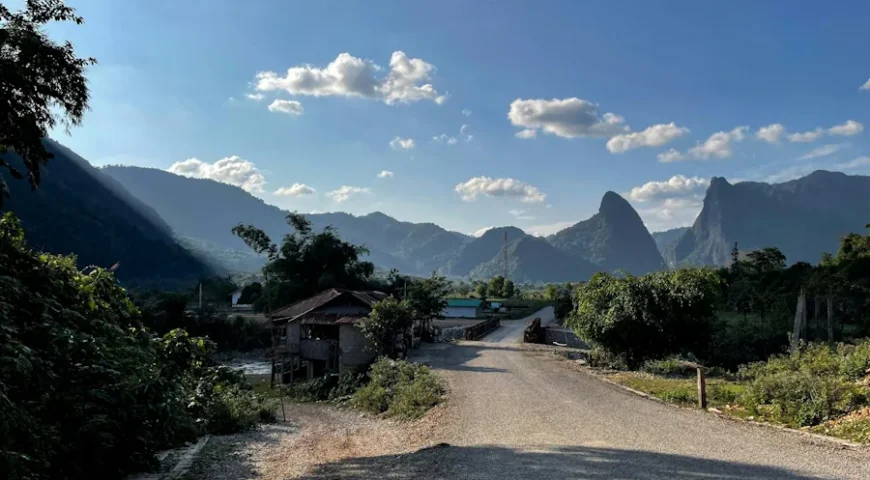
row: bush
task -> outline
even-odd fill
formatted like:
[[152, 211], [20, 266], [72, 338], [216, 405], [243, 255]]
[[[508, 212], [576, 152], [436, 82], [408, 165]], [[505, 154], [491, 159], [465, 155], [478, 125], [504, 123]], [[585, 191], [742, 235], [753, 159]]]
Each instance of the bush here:
[[430, 408], [438, 404], [444, 392], [442, 384], [429, 367], [411, 362], [382, 358], [373, 364], [369, 374], [370, 382], [355, 393], [352, 400], [354, 406], [373, 413], [384, 413], [389, 416], [408, 418], [418, 418]]
[[683, 365], [684, 360], [676, 355], [663, 360], [650, 360], [645, 362], [640, 370], [655, 375], [667, 376], [686, 377], [696, 375], [696, 369]]
[[675, 271], [657, 272], [640, 277], [629, 276], [622, 278], [603, 273], [595, 274], [590, 281], [577, 287], [575, 301], [576, 309], [567, 322], [583, 340], [598, 345], [623, 358], [630, 367], [637, 367], [646, 360], [666, 357], [673, 354], [699, 353], [706, 350], [709, 340], [710, 326], [715, 316], [715, 306], [718, 300], [720, 280], [715, 271], [708, 269], [683, 269]]
[[143, 327], [139, 313], [111, 273], [96, 267], [78, 271], [75, 258], [36, 253], [28, 249], [19, 222], [9, 213], [0, 218], [0, 399], [0, 479], [45, 479], [116, 478], [157, 465], [154, 452], [186, 442], [207, 431], [227, 431], [250, 426], [246, 416], [262, 407], [261, 401], [243, 386], [238, 377], [214, 365], [210, 359], [215, 344], [177, 329], [158, 339]]
[[623, 358], [599, 346], [595, 346], [586, 353], [586, 361], [589, 366], [599, 368], [605, 368], [615, 370], [627, 370], [629, 369]]
[[341, 376], [326, 376], [303, 382], [293, 384], [287, 388], [287, 394], [290, 400], [302, 402], [335, 401], [353, 395], [366, 381], [366, 374], [348, 373]]
[[863, 375], [862, 369], [869, 360], [870, 340], [856, 346], [840, 344], [833, 348], [823, 344], [811, 344], [790, 355], [777, 355], [765, 362], [754, 363], [741, 368], [739, 376], [751, 382], [742, 399], [744, 404], [751, 413], [793, 426], [804, 426], [817, 425], [828, 420], [841, 416], [867, 404], [870, 397], [870, 389], [858, 381]]

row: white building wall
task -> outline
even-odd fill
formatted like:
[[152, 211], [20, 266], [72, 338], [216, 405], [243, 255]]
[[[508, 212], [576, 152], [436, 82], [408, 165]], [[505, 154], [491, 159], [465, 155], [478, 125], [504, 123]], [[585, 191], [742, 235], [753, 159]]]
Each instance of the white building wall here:
[[456, 306], [447, 306], [443, 312], [443, 316], [447, 318], [476, 318], [478, 310], [476, 307]]

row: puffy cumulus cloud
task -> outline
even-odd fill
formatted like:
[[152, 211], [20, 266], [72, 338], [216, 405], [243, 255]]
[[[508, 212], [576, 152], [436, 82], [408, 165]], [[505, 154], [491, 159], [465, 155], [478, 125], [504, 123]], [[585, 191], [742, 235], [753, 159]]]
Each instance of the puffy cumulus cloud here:
[[304, 184], [299, 183], [295, 183], [289, 187], [281, 187], [277, 189], [274, 193], [274, 195], [283, 196], [290, 196], [297, 197], [315, 194], [316, 190]]
[[562, 221], [549, 224], [530, 226], [524, 230], [529, 234], [535, 236], [542, 237], [554, 234], [574, 225], [579, 221]]
[[683, 127], [679, 127], [673, 122], [667, 124], [659, 124], [651, 126], [639, 132], [635, 132], [619, 134], [610, 138], [607, 143], [607, 149], [612, 153], [623, 153], [631, 149], [643, 147], [656, 147], [661, 146], [690, 132], [688, 129]]
[[516, 138], [525, 139], [532, 139], [536, 138], [537, 130], [533, 129], [525, 129], [515, 133], [514, 135]]
[[854, 169], [867, 166], [870, 166], [870, 156], [862, 156], [854, 159], [848, 162], [838, 164], [835, 168], [842, 170], [847, 170]]
[[675, 149], [671, 148], [665, 152], [659, 153], [656, 158], [662, 163], [669, 163], [677, 161], [685, 160], [685, 155]]
[[386, 170], [382, 170], [377, 176], [379, 178], [393, 178], [395, 174], [391, 171]]
[[470, 117], [472, 115], [472, 111], [469, 109], [466, 108], [461, 111], [461, 114], [466, 117]]
[[787, 137], [790, 142], [797, 143], [807, 143], [815, 141], [819, 138], [824, 134], [824, 130], [820, 127], [810, 131], [789, 134]]
[[290, 100], [276, 99], [268, 106], [268, 110], [272, 112], [289, 114], [298, 116], [303, 114], [304, 110], [302, 105], [299, 101]]
[[728, 132], [722, 131], [713, 134], [703, 143], [695, 146], [688, 150], [689, 155], [694, 158], [702, 159], [706, 159], [712, 156], [718, 158], [729, 158], [733, 153], [731, 150], [731, 143], [743, 141], [748, 131], [748, 126], [740, 126]]
[[[566, 138], [585, 137], [598, 137], [605, 138], [629, 131], [624, 118], [613, 113], [606, 113], [599, 115], [598, 105], [585, 100], [574, 97], [562, 99], [517, 99], [510, 104], [508, 119], [515, 126], [533, 130], [541, 129], [546, 133]], [[533, 138], [528, 133], [524, 138]]]
[[756, 133], [756, 138], [767, 142], [773, 144], [779, 143], [780, 139], [785, 133], [785, 128], [782, 124], [776, 123], [760, 128]]
[[472, 236], [479, 238], [480, 237], [488, 231], [496, 227], [492, 226], [488, 226], [479, 229], [472, 233]]
[[264, 99], [265, 95], [261, 93], [249, 93], [247, 94], [246, 95], [246, 99], [247, 98], [254, 101], [260, 101]]
[[266, 181], [264, 175], [256, 168], [255, 164], [236, 156], [231, 156], [219, 160], [213, 163], [204, 162], [196, 158], [192, 158], [175, 163], [169, 167], [168, 171], [175, 174], [189, 177], [209, 179], [232, 185], [238, 186], [251, 193], [262, 193]]
[[862, 124], [854, 120], [847, 120], [846, 122], [840, 125], [836, 125], [828, 129], [827, 132], [830, 135], [847, 136], [851, 136], [856, 135], [862, 132], [864, 128]]
[[366, 187], [360, 187], [344, 185], [335, 190], [324, 193], [328, 198], [334, 202], [339, 203], [345, 202], [352, 197], [362, 194], [370, 194], [371, 190]]
[[826, 145], [822, 145], [799, 157], [800, 160], [807, 160], [831, 155], [842, 149], [848, 145], [844, 144], [828, 144]]
[[870, 90], [870, 80], [869, 78], [866, 82], [859, 87], [859, 90], [863, 91]]
[[458, 141], [456, 137], [449, 136], [445, 134], [434, 136], [432, 138], [434, 142], [450, 145], [455, 145]]
[[524, 202], [534, 203], [543, 202], [547, 196], [536, 187], [512, 178], [494, 178], [482, 176], [472, 178], [465, 182], [456, 185], [455, 190], [461, 196], [464, 201], [473, 201], [480, 195], [491, 197], [501, 197], [518, 198]]
[[303, 65], [289, 68], [284, 76], [272, 71], [261, 72], [256, 75], [255, 84], [257, 90], [261, 92], [283, 90], [292, 95], [359, 97], [381, 101], [389, 105], [429, 100], [441, 105], [448, 97], [439, 93], [429, 82], [436, 69], [433, 65], [417, 58], [411, 58], [401, 51], [394, 51], [391, 57], [388, 71], [371, 61], [356, 57], [348, 53], [341, 53], [331, 62], [323, 68], [310, 65]]
[[633, 187], [627, 195], [631, 200], [642, 202], [662, 199], [672, 197], [678, 197], [703, 194], [709, 185], [709, 180], [698, 177], [688, 177], [681, 175], [676, 175], [665, 181], [651, 181], [639, 186]]
[[415, 148], [415, 142], [412, 138], [408, 138], [404, 139], [397, 136], [390, 141], [389, 144], [392, 149], [398, 149], [409, 150]]
[[703, 206], [703, 200], [693, 197], [687, 198], [668, 198], [658, 203], [654, 207], [638, 209], [638, 212], [650, 232], [667, 230], [673, 228], [691, 225], [695, 221]]

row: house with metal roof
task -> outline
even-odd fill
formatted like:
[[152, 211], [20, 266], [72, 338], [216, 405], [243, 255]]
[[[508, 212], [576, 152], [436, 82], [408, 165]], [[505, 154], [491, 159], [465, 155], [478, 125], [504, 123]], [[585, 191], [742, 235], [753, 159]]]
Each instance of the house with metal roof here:
[[466, 298], [450, 298], [446, 300], [447, 304], [442, 312], [442, 316], [446, 318], [480, 318], [484, 317], [484, 311], [485, 303], [482, 299]]
[[277, 374], [283, 383], [303, 376], [308, 379], [335, 372], [342, 374], [367, 365], [375, 359], [375, 352], [370, 343], [363, 335], [357, 324], [370, 313], [374, 303], [385, 298], [387, 294], [377, 291], [359, 291], [339, 289], [329, 289], [311, 297], [274, 311], [270, 315], [273, 327], [273, 379]]

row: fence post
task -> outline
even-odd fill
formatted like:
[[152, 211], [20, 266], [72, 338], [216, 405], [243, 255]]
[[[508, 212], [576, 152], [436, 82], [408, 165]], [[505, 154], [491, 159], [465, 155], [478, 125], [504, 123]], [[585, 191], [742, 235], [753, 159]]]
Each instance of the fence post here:
[[699, 407], [706, 410], [707, 406], [706, 387], [706, 377], [705, 368], [701, 366], [697, 366], [697, 383], [698, 395]]

